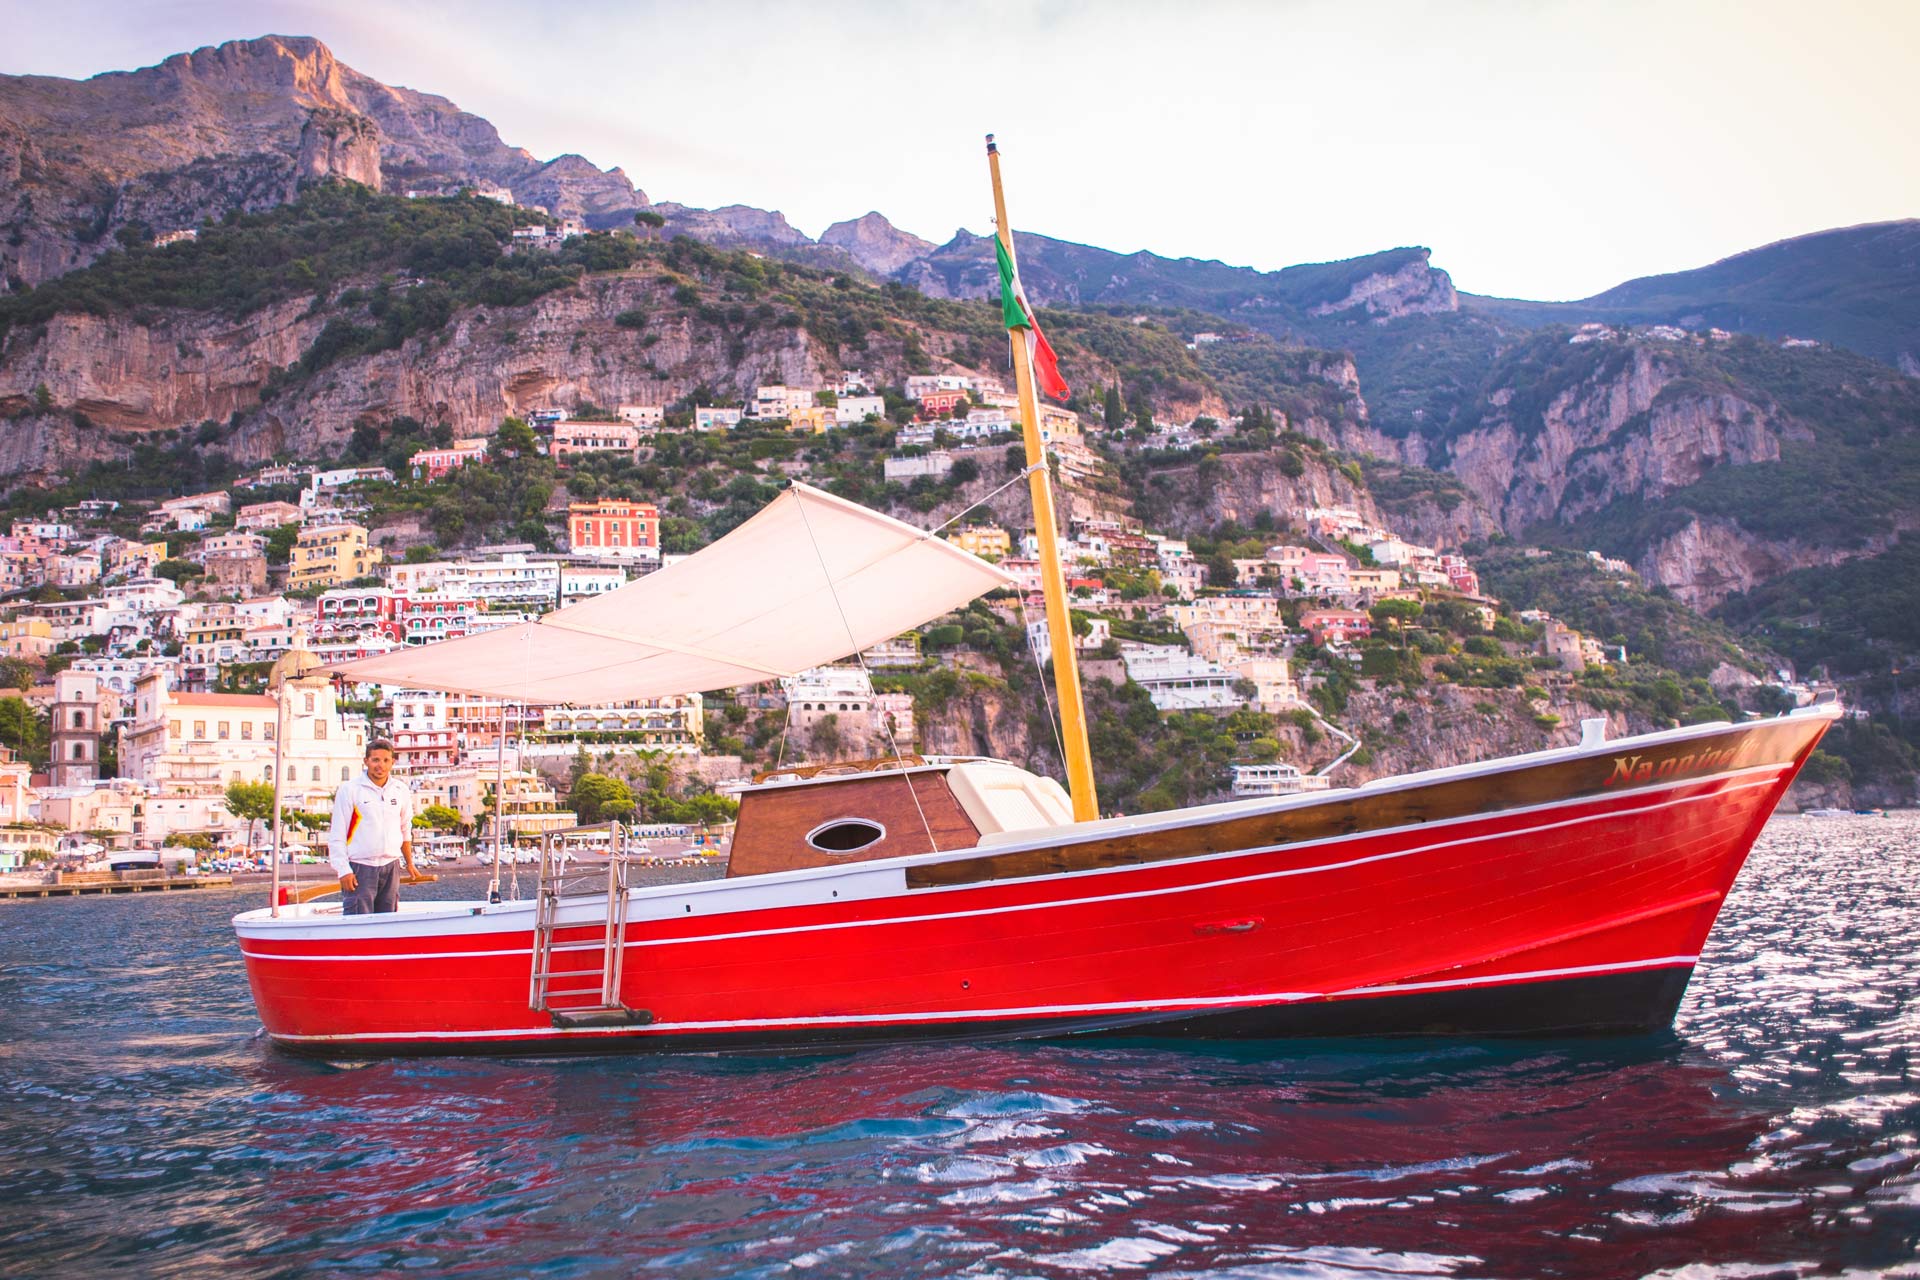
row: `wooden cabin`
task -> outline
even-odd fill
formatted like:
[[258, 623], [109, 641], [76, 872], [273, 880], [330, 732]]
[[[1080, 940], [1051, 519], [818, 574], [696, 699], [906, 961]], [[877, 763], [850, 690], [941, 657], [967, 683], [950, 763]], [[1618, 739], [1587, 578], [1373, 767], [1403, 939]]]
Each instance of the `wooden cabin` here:
[[1061, 784], [999, 760], [910, 756], [777, 770], [759, 775], [742, 795], [727, 872], [730, 878], [975, 847], [1001, 834], [1071, 824], [1071, 801]]

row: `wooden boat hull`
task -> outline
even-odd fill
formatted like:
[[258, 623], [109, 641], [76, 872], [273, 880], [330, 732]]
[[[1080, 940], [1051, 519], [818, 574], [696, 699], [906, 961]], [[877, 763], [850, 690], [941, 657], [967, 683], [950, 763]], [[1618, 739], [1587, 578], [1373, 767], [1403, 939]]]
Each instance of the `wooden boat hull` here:
[[[1830, 720], [1797, 715], [1749, 725], [1704, 727], [1319, 794], [1059, 829], [966, 851], [632, 891], [620, 998], [651, 1020], [634, 1026], [560, 1027], [528, 1006], [533, 904], [424, 904], [394, 915], [348, 918], [251, 912], [236, 919], [253, 994], [270, 1037], [286, 1048], [329, 1056], [444, 1052], [773, 1051], [876, 1042], [1100, 1034], [1244, 1037], [1415, 1033], [1580, 1034], [1651, 1031], [1669, 1024], [1719, 909], [1759, 831]], [[605, 904], [582, 901], [563, 911], [555, 956], [592, 987], [601, 973]]]

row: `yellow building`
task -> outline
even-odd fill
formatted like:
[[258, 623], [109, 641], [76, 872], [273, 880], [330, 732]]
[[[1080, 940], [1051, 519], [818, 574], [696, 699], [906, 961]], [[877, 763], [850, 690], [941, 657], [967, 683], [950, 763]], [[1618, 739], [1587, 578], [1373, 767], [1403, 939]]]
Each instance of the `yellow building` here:
[[996, 526], [967, 525], [946, 538], [949, 542], [977, 556], [1003, 558], [1010, 554], [1011, 548], [1010, 536], [1005, 530]]
[[817, 406], [793, 408], [789, 413], [787, 430], [792, 433], [824, 434], [836, 424], [836, 412], [833, 407]]
[[337, 586], [371, 575], [384, 558], [380, 550], [370, 546], [367, 528], [350, 524], [308, 526], [300, 532], [292, 549], [288, 584], [293, 589]]
[[44, 658], [51, 653], [57, 643], [53, 637], [51, 624], [43, 618], [29, 618], [0, 623], [0, 655], [17, 658]]

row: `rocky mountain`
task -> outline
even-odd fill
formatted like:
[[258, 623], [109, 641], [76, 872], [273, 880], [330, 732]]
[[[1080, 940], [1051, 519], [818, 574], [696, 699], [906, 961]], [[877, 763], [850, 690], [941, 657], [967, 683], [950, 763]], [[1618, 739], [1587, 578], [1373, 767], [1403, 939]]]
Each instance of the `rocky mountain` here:
[[1897, 366], [1909, 374], [1920, 374], [1920, 228], [1920, 220], [1911, 219], [1817, 232], [1743, 252], [1698, 269], [1633, 280], [1578, 302], [1548, 303], [1468, 296], [1466, 307], [1506, 323], [1530, 328], [1553, 323], [1668, 324], [1696, 330], [1714, 327], [1766, 337], [1813, 339], [1850, 349]]
[[156, 66], [73, 81], [53, 77], [0, 75], [0, 269], [0, 285], [36, 285], [92, 260], [112, 246], [122, 230], [141, 239], [240, 210], [259, 210], [290, 200], [303, 184], [333, 176], [392, 191], [483, 186], [510, 189], [521, 202], [598, 223], [627, 220], [648, 201], [619, 170], [603, 171], [575, 155], [544, 162], [503, 142], [492, 125], [436, 95], [382, 84], [340, 63], [323, 43], [309, 37], [266, 36], [175, 55]]
[[879, 212], [870, 212], [862, 217], [833, 224], [820, 237], [819, 244], [843, 250], [862, 268], [880, 277], [891, 276], [910, 263], [924, 257], [936, 247], [932, 243], [896, 228]]
[[[869, 212], [810, 238], [773, 210], [652, 204], [624, 173], [571, 155], [540, 161], [443, 97], [384, 85], [343, 65], [315, 39], [271, 36], [178, 54], [157, 66], [78, 81], [0, 75], [0, 414], [0, 476], [50, 480], [89, 460], [126, 458], [153, 435], [218, 426], [222, 446], [245, 458], [333, 449], [363, 423], [399, 417], [474, 432], [529, 408], [744, 393], [757, 381], [801, 380], [853, 366], [890, 381], [927, 367], [1000, 371], [1006, 351], [986, 306], [998, 283], [989, 239], [963, 230], [936, 246]], [[1299, 442], [1251, 452], [1211, 446], [1126, 479], [1121, 498], [1182, 526], [1249, 520], [1295, 501], [1376, 501], [1409, 533], [1449, 545], [1504, 535], [1607, 550], [1689, 603], [1815, 634], [1806, 655], [1896, 642], [1893, 623], [1840, 635], [1873, 580], [1898, 574], [1920, 503], [1920, 290], [1920, 220], [1828, 231], [1741, 253], [1699, 270], [1633, 281], [1575, 304], [1464, 297], [1418, 246], [1269, 272], [1022, 234], [1022, 272], [1094, 416], [1108, 390], [1165, 421], [1256, 407], [1273, 414], [1276, 435], [1318, 441], [1342, 460], [1286, 475]], [[509, 230], [543, 211], [638, 237], [588, 236], [545, 258], [507, 251]], [[519, 202], [342, 198], [340, 182], [381, 193], [503, 187]], [[200, 242], [151, 250], [155, 232], [202, 225]], [[642, 209], [663, 225], [634, 228]]]

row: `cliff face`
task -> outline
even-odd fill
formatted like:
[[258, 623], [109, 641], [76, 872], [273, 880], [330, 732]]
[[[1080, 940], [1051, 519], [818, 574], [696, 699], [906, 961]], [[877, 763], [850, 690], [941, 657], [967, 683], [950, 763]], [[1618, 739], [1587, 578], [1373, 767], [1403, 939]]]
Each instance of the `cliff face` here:
[[1674, 532], [1652, 542], [1635, 565], [1645, 580], [1666, 586], [1688, 605], [1704, 611], [1722, 603], [1729, 595], [1744, 592], [1773, 577], [1797, 569], [1837, 564], [1846, 560], [1887, 550], [1890, 539], [1870, 539], [1861, 546], [1841, 547], [1759, 538], [1728, 520], [1695, 518]]
[[1452, 441], [1450, 467], [1509, 531], [1518, 532], [1545, 521], [1569, 522], [1623, 497], [1657, 498], [1698, 481], [1709, 467], [1778, 460], [1781, 438], [1796, 432], [1765, 406], [1683, 380], [1682, 371], [1641, 345], [1552, 396], [1536, 418], [1515, 413], [1515, 386], [1493, 387], [1479, 426]]
[[505, 145], [492, 125], [435, 95], [386, 86], [343, 65], [319, 40], [271, 35], [175, 55], [157, 66], [74, 81], [50, 77], [0, 76], [0, 230], [0, 279], [35, 284], [88, 261], [113, 244], [113, 232], [136, 222], [155, 232], [190, 226], [232, 208], [259, 209], [286, 199], [301, 183], [331, 176], [391, 189], [448, 187], [481, 182], [509, 187], [521, 201], [570, 215], [604, 219], [627, 218], [647, 201], [618, 170], [602, 171], [576, 156], [543, 164], [523, 150]]
[[[273, 371], [297, 362], [335, 312], [316, 316], [303, 299], [268, 307], [239, 323], [197, 313], [168, 313], [145, 323], [130, 317], [57, 316], [31, 341], [13, 341], [0, 365], [0, 414], [26, 414], [43, 385], [57, 413], [10, 423], [0, 453], [0, 476], [53, 475], [79, 461], [125, 454], [106, 432], [150, 432], [240, 415], [228, 447], [241, 461], [261, 460], [284, 448], [312, 458], [337, 454], [358, 422], [404, 415], [450, 426], [457, 435], [489, 433], [505, 415], [579, 404], [668, 403], [704, 382], [724, 395], [749, 396], [760, 383], [816, 384], [845, 366], [844, 357], [799, 329], [767, 324], [739, 337], [699, 320], [672, 298], [673, 284], [657, 272], [600, 275], [517, 308], [477, 308], [458, 313], [446, 328], [392, 350], [342, 360], [260, 401]], [[860, 366], [893, 383], [905, 378], [909, 367], [900, 337], [874, 332], [858, 355]], [[637, 308], [653, 318], [642, 331], [619, 326], [614, 317]]]
[[1420, 259], [1410, 261], [1391, 271], [1367, 275], [1354, 283], [1345, 296], [1313, 306], [1308, 312], [1318, 318], [1362, 307], [1369, 315], [1384, 321], [1408, 315], [1450, 312], [1458, 309], [1458, 297], [1448, 272], [1430, 266], [1429, 255], [1423, 250]]
[[1140, 504], [1149, 523], [1176, 533], [1203, 531], [1229, 521], [1251, 528], [1260, 516], [1278, 517], [1283, 525], [1310, 506], [1354, 506], [1366, 519], [1380, 519], [1370, 494], [1344, 472], [1313, 454], [1304, 455], [1300, 476], [1287, 476], [1273, 452], [1221, 454], [1217, 459], [1186, 466], [1153, 470], [1147, 478]]
[[368, 118], [349, 111], [329, 108], [315, 108], [302, 126], [294, 170], [294, 187], [331, 178], [356, 182], [375, 190], [380, 189], [382, 177], [378, 130]]
[[653, 210], [666, 218], [665, 235], [686, 235], [724, 248], [778, 249], [808, 246], [814, 242], [789, 224], [782, 213], [735, 205], [708, 210], [668, 202], [653, 206]]
[[119, 455], [124, 449], [105, 440], [105, 432], [149, 432], [229, 417], [252, 408], [273, 368], [297, 361], [319, 332], [323, 321], [308, 314], [304, 301], [269, 306], [238, 323], [205, 313], [167, 313], [145, 324], [131, 318], [62, 314], [49, 321], [34, 343], [12, 343], [0, 368], [0, 412], [21, 413], [34, 403], [40, 386], [61, 414], [10, 424], [0, 451], [0, 475], [52, 477], [75, 468], [75, 464]]

